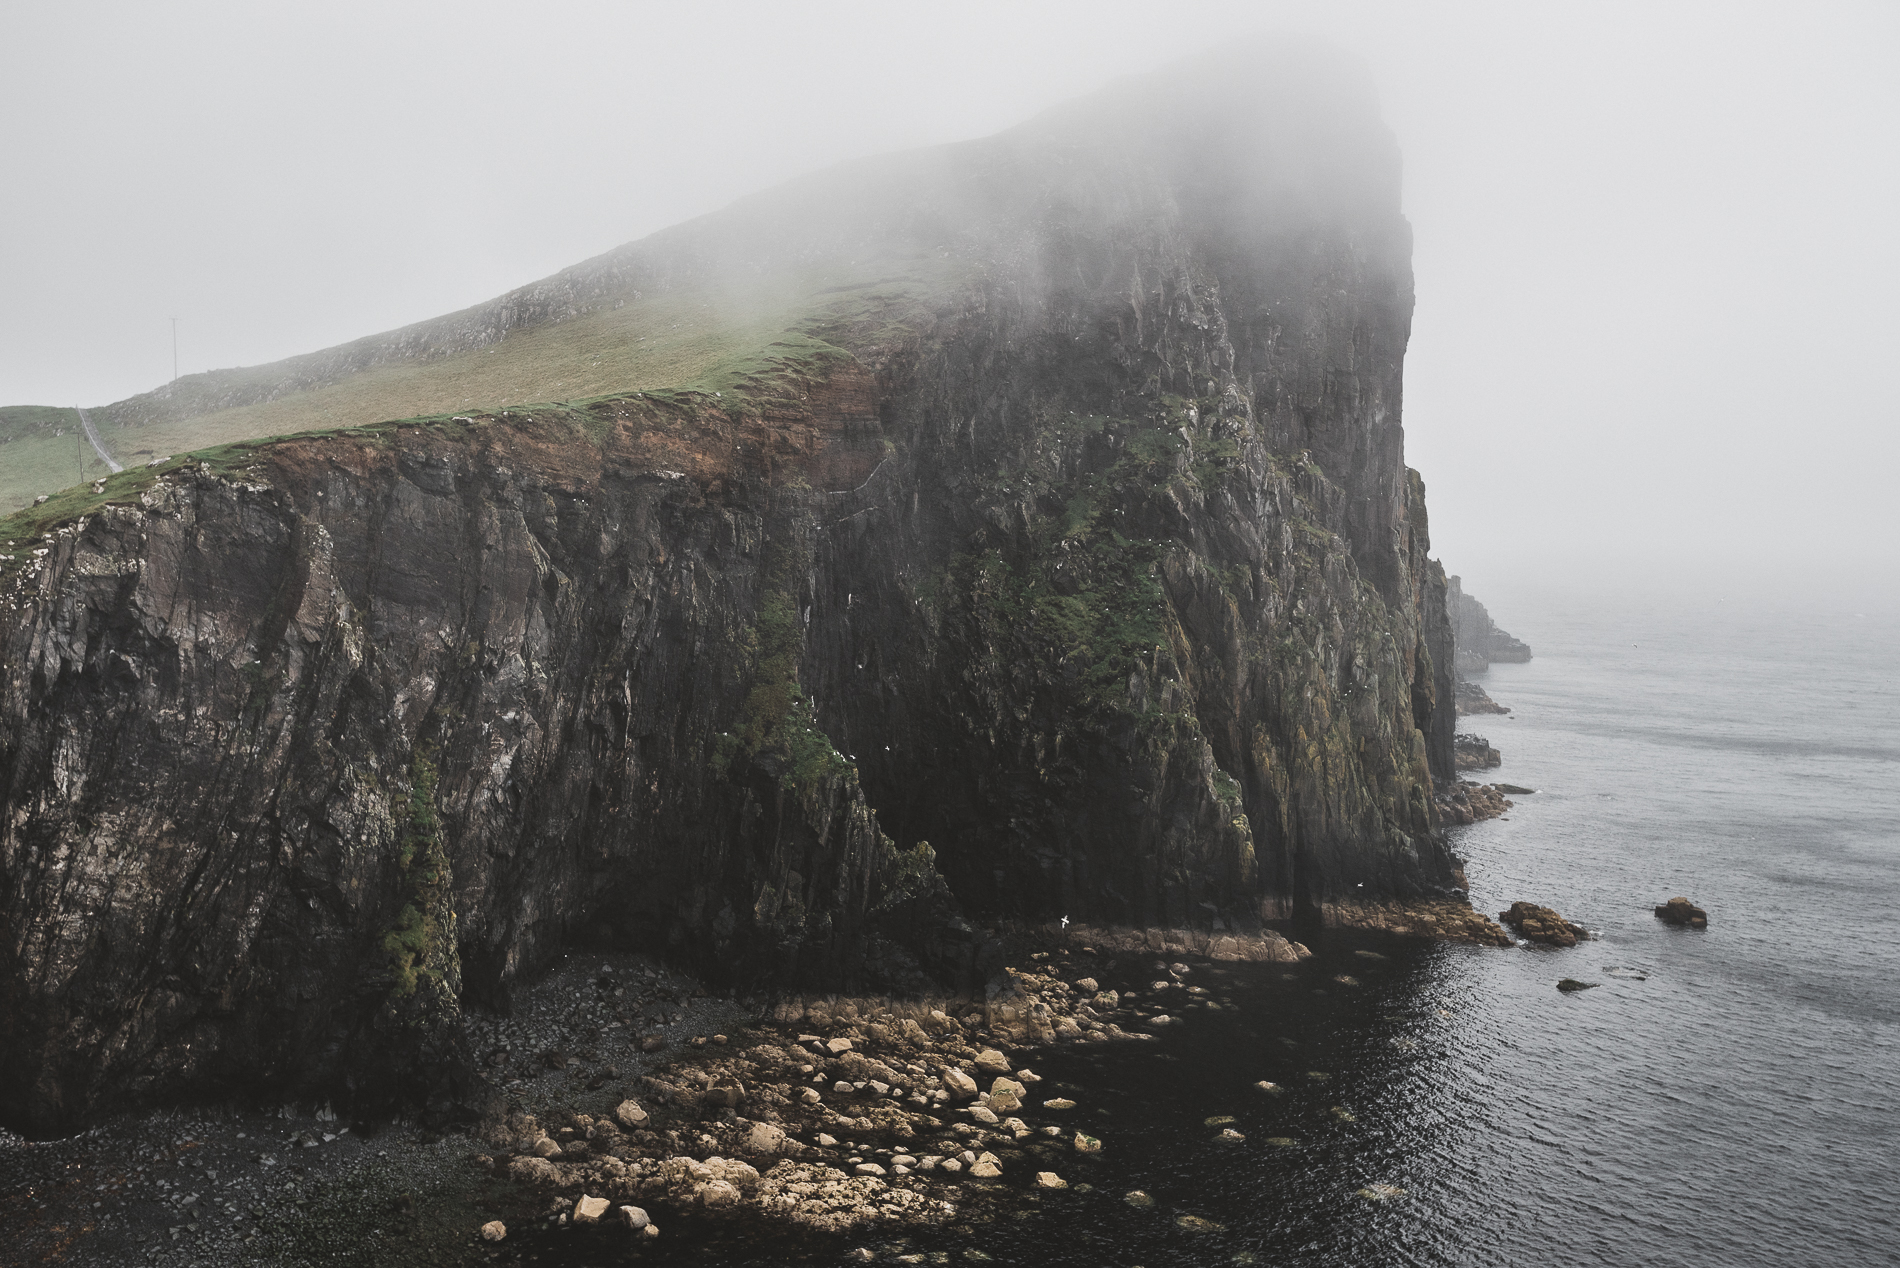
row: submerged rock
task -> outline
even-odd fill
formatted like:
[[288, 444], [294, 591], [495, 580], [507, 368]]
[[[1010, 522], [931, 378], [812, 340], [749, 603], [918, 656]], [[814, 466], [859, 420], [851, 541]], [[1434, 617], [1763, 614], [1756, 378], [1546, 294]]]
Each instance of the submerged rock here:
[[1594, 988], [1600, 984], [1587, 982], [1571, 978], [1563, 978], [1557, 984], [1557, 989], [1562, 992], [1571, 993]]

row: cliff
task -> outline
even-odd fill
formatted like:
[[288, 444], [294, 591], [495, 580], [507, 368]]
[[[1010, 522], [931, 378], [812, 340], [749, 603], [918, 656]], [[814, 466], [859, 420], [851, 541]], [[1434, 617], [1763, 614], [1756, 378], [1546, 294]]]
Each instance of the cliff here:
[[1496, 625], [1484, 605], [1463, 590], [1461, 579], [1455, 575], [1447, 578], [1448, 594], [1447, 605], [1450, 617], [1456, 669], [1459, 675], [1481, 674], [1493, 663], [1522, 663], [1531, 660], [1531, 648]]
[[[906, 989], [930, 981], [978, 987], [998, 963], [974, 916], [1243, 930], [1278, 917], [1445, 897], [1457, 879], [1433, 818], [1432, 779], [1452, 777], [1452, 662], [1445, 579], [1429, 552], [1422, 481], [1403, 466], [1399, 399], [1413, 295], [1395, 148], [1359, 78], [1306, 49], [1258, 48], [1115, 88], [989, 140], [859, 164], [778, 190], [585, 265], [542, 288], [582, 306], [820, 277], [792, 325], [706, 391], [616, 392], [573, 404], [482, 410], [223, 448], [110, 477], [0, 523], [0, 1044], [0, 1119], [32, 1132], [62, 1130], [113, 1107], [243, 1088], [451, 1112], [481, 1098], [458, 1025], [464, 1004], [506, 1009], [510, 987], [575, 944], [656, 947], [734, 985]], [[482, 320], [455, 318], [440, 337], [481, 339]]]

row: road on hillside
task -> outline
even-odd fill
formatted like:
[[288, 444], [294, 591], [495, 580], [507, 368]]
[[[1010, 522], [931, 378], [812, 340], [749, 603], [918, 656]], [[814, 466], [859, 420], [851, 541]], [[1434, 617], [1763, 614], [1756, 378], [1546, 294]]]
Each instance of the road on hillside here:
[[114, 473], [122, 472], [123, 468], [108, 452], [88, 417], [84, 409], [75, 407], [85, 435], [100, 458]]

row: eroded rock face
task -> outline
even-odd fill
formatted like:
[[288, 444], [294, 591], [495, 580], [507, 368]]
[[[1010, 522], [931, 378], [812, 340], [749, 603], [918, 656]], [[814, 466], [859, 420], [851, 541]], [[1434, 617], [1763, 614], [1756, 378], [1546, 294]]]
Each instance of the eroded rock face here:
[[[1452, 777], [1451, 660], [1443, 572], [1429, 558], [1422, 482], [1403, 466], [1399, 378], [1412, 307], [1408, 229], [1397, 210], [1397, 153], [1364, 93], [1248, 68], [1192, 89], [1160, 80], [916, 167], [892, 161], [885, 247], [959, 251], [964, 271], [932, 296], [856, 299], [810, 329], [830, 350], [722, 397], [655, 395], [266, 446], [237, 466], [186, 468], [53, 535], [36, 558], [0, 573], [0, 1055], [0, 1119], [56, 1131], [109, 1107], [233, 1086], [455, 1110], [481, 1094], [458, 1036], [462, 1000], [504, 1007], [512, 983], [577, 941], [665, 949], [728, 983], [894, 988], [982, 980], [998, 968], [994, 947], [964, 915], [1080, 920], [1262, 945], [1257, 920], [1307, 909], [1337, 919], [1451, 898], [1455, 867], [1437, 832], [1431, 779]], [[723, 241], [739, 212], [668, 242]]]

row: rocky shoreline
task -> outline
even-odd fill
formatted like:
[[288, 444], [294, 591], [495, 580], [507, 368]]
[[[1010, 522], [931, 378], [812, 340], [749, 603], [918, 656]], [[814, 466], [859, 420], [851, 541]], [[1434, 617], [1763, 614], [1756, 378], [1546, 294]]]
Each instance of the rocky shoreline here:
[[[620, 1225], [631, 1247], [730, 1225], [795, 1237], [926, 1226], [964, 1218], [1019, 1188], [1058, 1189], [1104, 1142], [1076, 1126], [1073, 1100], [1041, 1088], [1028, 1051], [1036, 1047], [1148, 1042], [1190, 1010], [1215, 1006], [1183, 960], [1297, 964], [1311, 952], [1273, 932], [1221, 933], [1077, 927], [1014, 940], [1022, 962], [981, 998], [731, 1000], [706, 993], [698, 982], [641, 956], [576, 956], [524, 993], [514, 1016], [469, 1015], [472, 1039], [507, 1108], [468, 1130], [441, 1135], [414, 1124], [343, 1123], [333, 1115], [251, 1109], [134, 1115], [65, 1141], [0, 1140], [1, 1214], [20, 1262], [189, 1265], [385, 1262], [491, 1263], [578, 1219]], [[1131, 985], [1104, 990], [1107, 973]]]

